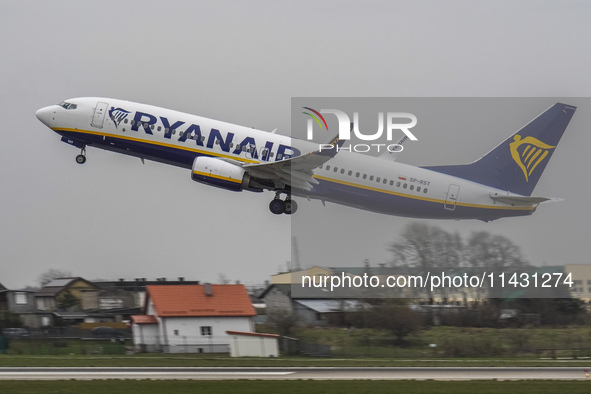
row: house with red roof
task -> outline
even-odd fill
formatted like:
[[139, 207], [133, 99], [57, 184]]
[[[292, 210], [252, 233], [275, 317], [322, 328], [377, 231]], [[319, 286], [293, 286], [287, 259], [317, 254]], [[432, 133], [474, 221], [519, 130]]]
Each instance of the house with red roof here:
[[144, 310], [145, 314], [132, 316], [132, 329], [135, 346], [139, 351], [160, 351], [168, 353], [196, 353], [229, 352], [230, 338], [226, 331], [254, 332], [253, 319], [256, 313], [246, 289], [243, 285], [225, 285], [206, 284], [202, 285], [160, 285], [146, 286], [146, 300]]

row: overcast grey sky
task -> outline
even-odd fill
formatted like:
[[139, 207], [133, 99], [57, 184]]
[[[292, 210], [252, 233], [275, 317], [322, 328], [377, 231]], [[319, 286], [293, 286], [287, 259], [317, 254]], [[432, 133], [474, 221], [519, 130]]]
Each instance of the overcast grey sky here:
[[[2, 132], [0, 147], [1, 220], [0, 225], [0, 282], [11, 289], [35, 284], [39, 274], [50, 268], [65, 269], [85, 278], [186, 277], [193, 280], [216, 281], [219, 273], [247, 284], [260, 283], [291, 259], [290, 217], [270, 215], [267, 206], [273, 194], [232, 193], [191, 182], [189, 171], [90, 148], [85, 166], [75, 164], [76, 149], [59, 141], [59, 137], [36, 119], [35, 110], [75, 96], [101, 96], [133, 100], [244, 125], [289, 134], [291, 96], [538, 97], [586, 97], [590, 95], [591, 33], [591, 3], [584, 1], [306, 1], [288, 2], [266, 1], [14, 1], [0, 0], [0, 85]], [[477, 229], [510, 236], [534, 263], [586, 263], [589, 228], [588, 192], [589, 101], [569, 102], [580, 107], [534, 194], [567, 198], [565, 202], [540, 207], [533, 217], [502, 220], [487, 224], [479, 222], [432, 222], [444, 228], [466, 234]], [[358, 265], [367, 257], [375, 264], [390, 258], [386, 247], [410, 220], [379, 215], [329, 204], [319, 212], [332, 222], [323, 237], [301, 237], [298, 241], [302, 265]], [[510, 134], [514, 128], [491, 135], [468, 125], [452, 136], [426, 131], [399, 161], [415, 164], [448, 164], [472, 161]], [[360, 240], [365, 248], [335, 248], [327, 255], [326, 245]], [[298, 213], [316, 212], [319, 202], [302, 202]], [[525, 123], [546, 106], [522, 115]]]

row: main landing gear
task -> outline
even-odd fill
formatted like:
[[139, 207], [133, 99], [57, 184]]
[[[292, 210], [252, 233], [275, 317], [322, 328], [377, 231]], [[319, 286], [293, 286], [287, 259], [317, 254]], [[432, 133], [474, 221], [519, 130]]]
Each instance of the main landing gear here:
[[280, 192], [277, 192], [274, 199], [269, 203], [269, 208], [272, 213], [277, 215], [282, 214], [286, 214], [290, 215], [296, 212], [298, 207], [296, 202], [292, 200], [290, 195], [288, 194], [284, 200], [280, 200]]
[[86, 154], [85, 146], [84, 146], [81, 151], [81, 154], [77, 155], [76, 158], [76, 162], [79, 164], [83, 164], [86, 162], [86, 158], [85, 154]]

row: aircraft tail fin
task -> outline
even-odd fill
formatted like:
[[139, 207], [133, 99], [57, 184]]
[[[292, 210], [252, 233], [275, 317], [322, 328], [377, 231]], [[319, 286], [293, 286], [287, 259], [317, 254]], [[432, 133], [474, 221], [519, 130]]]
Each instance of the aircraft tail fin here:
[[565, 104], [557, 103], [538, 116], [484, 156], [473, 163], [464, 165], [436, 166], [423, 167], [430, 170], [458, 177], [496, 188], [525, 196], [530, 196], [569, 123], [577, 107]]
[[[340, 139], [338, 134], [330, 140], [326, 145], [330, 145], [331, 147], [327, 149], [327, 148], [322, 149], [320, 153], [321, 155], [333, 157], [335, 156], [346, 141], [347, 140], [341, 139]], [[351, 123], [351, 131], [353, 128], [353, 123]]]

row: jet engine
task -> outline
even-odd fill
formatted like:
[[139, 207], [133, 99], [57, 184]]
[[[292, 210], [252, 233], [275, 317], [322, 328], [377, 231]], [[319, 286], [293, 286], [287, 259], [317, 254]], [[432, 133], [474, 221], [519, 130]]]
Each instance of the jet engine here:
[[254, 185], [248, 173], [241, 167], [213, 157], [197, 157], [193, 163], [191, 176], [194, 181], [233, 191], [249, 190], [254, 191], [263, 191]]

